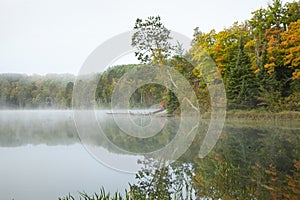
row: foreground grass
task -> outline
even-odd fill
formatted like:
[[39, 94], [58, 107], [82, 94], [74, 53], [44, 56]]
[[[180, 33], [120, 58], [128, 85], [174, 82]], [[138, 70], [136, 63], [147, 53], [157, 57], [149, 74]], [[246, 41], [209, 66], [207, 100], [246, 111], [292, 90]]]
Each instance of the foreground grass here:
[[[95, 193], [91, 195], [86, 194], [88, 193], [83, 192], [79, 192], [79, 198], [76, 198], [69, 193], [67, 196], [61, 197], [57, 199], [60, 200], [147, 200], [146, 196], [142, 194], [138, 193], [128, 192], [129, 191], [125, 190], [125, 195], [122, 196], [120, 192], [116, 192], [113, 194], [109, 193], [111, 192], [106, 193], [104, 188], [102, 187], [99, 192], [100, 193]], [[150, 197], [148, 199], [152, 200], [154, 199]]]
[[[95, 193], [91, 195], [88, 195], [88, 194], [84, 192], [80, 192], [79, 195], [79, 200], [133, 200], [130, 196], [126, 190], [125, 193], [125, 198], [123, 198], [119, 192], [115, 192], [114, 194], [106, 193], [104, 189], [105, 188], [101, 188], [99, 192], [100, 193]], [[58, 200], [76, 200], [76, 198], [70, 194], [66, 195], [68, 196], [58, 198]]]

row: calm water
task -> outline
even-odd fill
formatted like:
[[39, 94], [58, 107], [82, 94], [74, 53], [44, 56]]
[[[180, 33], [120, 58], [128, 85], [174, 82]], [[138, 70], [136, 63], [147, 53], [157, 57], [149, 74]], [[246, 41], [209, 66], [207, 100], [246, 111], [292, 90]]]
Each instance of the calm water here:
[[[111, 115], [103, 113], [96, 113], [99, 123], [106, 134], [106, 138], [98, 137], [93, 126], [81, 127], [86, 137], [79, 139], [73, 119], [73, 111], [0, 111], [0, 199], [26, 199], [31, 200], [46, 199], [57, 199], [70, 193], [75, 195], [79, 191], [90, 193], [97, 192], [102, 185], [110, 192], [129, 190], [129, 183], [137, 183], [135, 175], [114, 170], [100, 163], [99, 160], [103, 160], [117, 169], [138, 168], [137, 160], [144, 157], [129, 155], [114, 146], [138, 154], [161, 148], [166, 145], [174, 138], [179, 125], [178, 119], [164, 118], [158, 118], [155, 122], [166, 126], [158, 136], [137, 141], [123, 134], [116, 125]], [[188, 180], [188, 184], [195, 196], [226, 199], [297, 199], [300, 194], [300, 122], [277, 122], [259, 124], [247, 122], [226, 122], [224, 129], [215, 147], [205, 158], [199, 158], [199, 150], [209, 123], [202, 121], [189, 149], [174, 163], [171, 174], [177, 169], [185, 173], [180, 177]], [[149, 118], [141, 116], [131, 119], [140, 126], [149, 126]], [[128, 119], [128, 115], [118, 116], [120, 121]], [[101, 156], [92, 155], [100, 152]], [[148, 167], [154, 166], [148, 163]], [[84, 119], [89, 121], [89, 117]]]

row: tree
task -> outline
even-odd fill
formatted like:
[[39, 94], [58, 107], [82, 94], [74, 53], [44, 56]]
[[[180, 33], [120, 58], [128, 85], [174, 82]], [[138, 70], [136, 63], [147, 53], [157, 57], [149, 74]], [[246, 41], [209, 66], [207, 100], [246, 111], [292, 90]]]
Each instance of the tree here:
[[[142, 63], [161, 64], [166, 65], [169, 59], [174, 48], [170, 42], [171, 38], [172, 39], [170, 35], [171, 31], [166, 28], [161, 22], [161, 18], [158, 16], [155, 17], [151, 16], [144, 21], [138, 18], [136, 21], [134, 28], [136, 31], [132, 37], [132, 46], [137, 47], [137, 52], [136, 50], [135, 55]], [[168, 114], [172, 114], [180, 105], [175, 95], [171, 90], [173, 88], [167, 88], [166, 96], [164, 98], [166, 102], [166, 106]], [[178, 52], [182, 53], [182, 52], [179, 46]]]
[[74, 83], [72, 82], [68, 82], [65, 89], [65, 95], [66, 103], [68, 108], [72, 107], [72, 98]]
[[256, 105], [256, 101], [255, 99], [257, 95], [257, 91], [256, 80], [253, 72], [250, 67], [250, 60], [248, 55], [244, 48], [244, 43], [246, 32], [241, 29], [240, 34], [239, 45], [237, 49], [238, 51], [232, 60], [231, 64], [229, 68], [229, 71], [227, 75], [226, 82], [227, 93], [229, 108], [236, 108], [241, 109], [254, 108]]
[[297, 22], [293, 22], [289, 25], [289, 29], [281, 34], [281, 46], [282, 50], [284, 53], [284, 59], [283, 57], [284, 65], [288, 68], [289, 68], [293, 70], [292, 79], [300, 79], [300, 18]]
[[[284, 13], [283, 20], [284, 24], [288, 25], [292, 22], [295, 22], [300, 19], [300, 1], [296, 2], [296, 1], [294, 2], [289, 2], [285, 4], [284, 9]], [[286, 31], [286, 26], [285, 29]]]
[[170, 31], [161, 23], [161, 18], [158, 16], [155, 17], [151, 16], [144, 21], [140, 18], [136, 19], [136, 22], [134, 28], [136, 31], [132, 37], [132, 46], [136, 47], [137, 51], [135, 53], [135, 57], [143, 63], [166, 64], [166, 60], [171, 54], [173, 48], [169, 40], [172, 39], [170, 35]]
[[255, 100], [257, 88], [255, 84], [255, 79], [253, 71], [251, 68], [250, 59], [248, 55], [248, 51], [244, 48], [245, 44], [249, 39], [248, 23], [235, 23], [230, 27], [225, 29], [217, 33], [214, 30], [206, 34], [196, 34], [196, 38], [193, 46], [191, 50], [195, 60], [200, 63], [197, 67], [200, 72], [203, 64], [202, 59], [203, 49], [210, 55], [215, 62], [222, 77], [225, 83], [229, 105], [230, 108], [241, 108], [239, 109], [252, 108], [255, 106]]

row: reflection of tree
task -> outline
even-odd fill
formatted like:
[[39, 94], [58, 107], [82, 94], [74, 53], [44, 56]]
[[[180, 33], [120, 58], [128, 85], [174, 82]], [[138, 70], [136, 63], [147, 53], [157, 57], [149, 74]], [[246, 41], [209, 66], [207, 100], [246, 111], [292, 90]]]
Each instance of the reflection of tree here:
[[148, 199], [193, 199], [193, 190], [191, 184], [192, 169], [190, 164], [188, 164], [177, 162], [167, 166], [162, 162], [160, 162], [151, 158], [144, 158], [146, 160], [140, 161], [144, 166], [136, 175], [137, 184], [131, 185], [131, 189], [134, 197], [138, 199], [145, 197]]
[[[261, 127], [257, 124], [253, 126], [227, 123], [217, 145], [203, 160], [198, 157], [199, 148], [208, 124], [201, 122], [195, 139], [188, 150], [174, 163], [167, 167], [162, 167], [165, 162], [159, 162], [149, 158], [143, 161], [144, 166], [137, 175], [136, 184], [132, 185], [133, 192], [139, 195], [146, 195], [155, 199], [168, 199], [176, 197], [180, 199], [187, 199], [196, 191], [196, 196], [217, 199], [298, 199], [300, 192], [300, 140], [299, 129], [290, 126], [280, 127], [266, 125]], [[1, 111], [0, 120], [0, 147], [10, 147], [31, 144], [63, 145], [72, 144], [79, 142], [72, 117], [72, 113], [68, 111]], [[178, 126], [177, 121], [170, 118], [161, 132], [154, 137], [145, 139], [138, 139], [124, 135], [120, 135], [120, 131], [112, 119], [105, 115], [103, 130], [112, 143], [131, 152], [146, 152], [163, 147], [175, 137]], [[87, 142], [97, 146], [102, 146], [111, 152], [115, 152], [107, 142], [91, 127], [87, 123], [86, 132], [91, 134]], [[88, 123], [90, 119], [84, 117]]]
[[285, 198], [290, 199], [296, 199], [299, 195], [299, 142], [299, 136], [292, 130], [287, 130], [280, 128], [271, 130], [268, 128], [239, 127], [235, 125], [226, 127], [219, 142], [215, 148], [208, 156], [203, 159], [195, 158], [196, 164], [195, 175], [193, 178], [193, 183], [197, 196], [218, 199], [281, 199]]
[[[102, 128], [106, 136], [111, 143], [126, 151], [140, 154], [152, 152], [162, 148], [171, 142], [176, 134], [179, 124], [178, 120], [172, 119], [168, 119], [164, 125], [164, 118], [156, 118], [156, 122], [158, 122], [157, 126], [164, 126], [163, 129], [154, 135], [153, 137], [145, 138], [134, 137], [123, 131], [118, 126], [115, 122], [112, 117], [107, 117], [106, 119], [100, 122]], [[133, 123], [139, 122], [140, 120], [144, 120], [149, 123], [150, 121], [147, 116], [132, 116], [126, 115], [122, 117], [131, 117]], [[135, 131], [135, 126], [129, 126], [132, 128], [131, 133]], [[146, 136], [147, 131], [145, 131], [140, 133], [141, 135], [145, 134]], [[147, 127], [146, 130], [151, 128]], [[152, 132], [150, 130], [148, 132]]]

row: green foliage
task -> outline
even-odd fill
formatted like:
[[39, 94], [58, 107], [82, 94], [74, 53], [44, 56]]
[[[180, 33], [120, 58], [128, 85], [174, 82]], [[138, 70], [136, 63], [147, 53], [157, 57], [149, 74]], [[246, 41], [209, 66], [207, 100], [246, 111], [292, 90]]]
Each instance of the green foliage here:
[[163, 96], [165, 92], [165, 87], [161, 85], [155, 84], [147, 84], [137, 89], [132, 95], [130, 99], [130, 107], [141, 108], [148, 108], [154, 105], [157, 105], [163, 102]]
[[119, 79], [127, 72], [132, 69], [139, 66], [135, 65], [119, 65], [121, 66], [116, 66], [108, 68], [107, 70], [102, 73], [98, 82], [96, 90], [96, 95], [95, 93], [96, 100], [99, 106], [103, 107], [108, 106], [111, 102], [111, 98], [113, 90]]
[[170, 90], [168, 90], [166, 100], [166, 105], [167, 113], [172, 114], [179, 108], [180, 104], [175, 94]]
[[[115, 66], [108, 69], [102, 74], [99, 81], [97, 85], [96, 94], [96, 99], [98, 106], [103, 107], [108, 107], [111, 102], [111, 98], [114, 88], [122, 76], [126, 73], [131, 70], [138, 70], [138, 68], [142, 66], [138, 65], [121, 65], [119, 66]], [[148, 108], [156, 104], [158, 104], [162, 101], [163, 95], [165, 91], [165, 87], [161, 85], [155, 84], [146, 84], [135, 91], [132, 95], [130, 99], [130, 107], [141, 108]], [[134, 81], [136, 80], [131, 80]]]
[[170, 55], [173, 48], [169, 41], [171, 39], [170, 35], [170, 31], [161, 23], [161, 18], [158, 16], [155, 17], [151, 16], [144, 20], [140, 19], [139, 17], [136, 21], [134, 28], [136, 31], [132, 37], [132, 46], [136, 47], [137, 51], [135, 53], [135, 57], [143, 63], [166, 64], [166, 60]]
[[249, 58], [247, 54], [244, 49], [244, 35], [243, 37], [244, 32], [241, 32], [239, 43], [239, 47], [237, 48], [238, 52], [236, 57], [231, 60], [233, 61], [229, 65], [229, 70], [227, 74], [226, 85], [227, 98], [229, 99], [228, 104], [229, 109], [251, 109], [255, 107], [256, 103], [257, 91], [256, 80], [253, 72], [250, 68], [250, 63]]
[[73, 80], [74, 82], [75, 77], [71, 75], [59, 75], [51, 74], [44, 76], [40, 76], [36, 75], [30, 76], [18, 74], [0, 74], [0, 107], [9, 108], [70, 108], [72, 104]]

